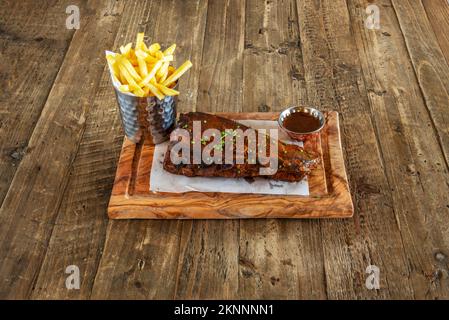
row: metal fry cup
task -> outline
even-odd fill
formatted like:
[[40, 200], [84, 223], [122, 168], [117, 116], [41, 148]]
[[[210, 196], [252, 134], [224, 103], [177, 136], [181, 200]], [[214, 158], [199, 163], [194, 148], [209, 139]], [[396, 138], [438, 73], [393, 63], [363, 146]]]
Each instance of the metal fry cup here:
[[114, 86], [115, 93], [120, 112], [123, 127], [126, 137], [134, 143], [138, 143], [147, 138], [154, 144], [159, 144], [169, 139], [170, 135], [176, 124], [176, 104], [177, 98], [173, 96], [166, 96], [162, 101], [153, 96], [147, 97], [137, 97], [131, 94], [121, 92]]
[[[132, 94], [121, 92], [118, 88], [120, 84], [117, 79], [113, 76], [113, 71], [108, 63], [112, 83], [115, 93], [120, 112], [123, 127], [126, 137], [134, 143], [138, 143], [148, 138], [151, 143], [158, 144], [168, 140], [171, 132], [174, 128], [176, 124], [176, 106], [177, 98], [172, 96], [166, 96], [161, 100], [154, 96], [146, 97], [138, 97]], [[104, 54], [116, 56], [116, 53], [107, 50]]]

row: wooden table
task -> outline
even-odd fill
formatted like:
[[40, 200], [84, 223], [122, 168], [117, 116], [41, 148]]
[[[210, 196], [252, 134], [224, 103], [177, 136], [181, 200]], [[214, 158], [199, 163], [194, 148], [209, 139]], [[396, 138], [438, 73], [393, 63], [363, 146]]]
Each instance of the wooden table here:
[[[70, 298], [135, 298], [140, 299], [225, 298], [324, 299], [449, 298], [449, 32], [449, 6], [446, 0], [314, 0], [132, 1], [98, 0], [1, 1], [0, 6], [0, 206], [0, 298]], [[145, 31], [151, 40], [178, 45], [178, 62], [189, 58], [195, 65], [180, 83], [179, 111], [274, 112], [293, 104], [315, 105], [324, 110], [336, 110], [341, 113], [344, 153], [356, 212], [354, 218], [345, 220], [119, 221], [108, 221], [106, 211], [123, 136], [116, 103], [105, 65], [104, 51], [134, 40], [137, 31]], [[67, 5], [78, 4], [81, 14], [80, 30], [66, 30]], [[366, 7], [374, 2], [380, 10], [380, 30], [365, 28]], [[81, 283], [79, 291], [65, 288], [67, 266], [79, 266]], [[380, 290], [369, 290], [365, 285], [369, 264], [380, 268]]]

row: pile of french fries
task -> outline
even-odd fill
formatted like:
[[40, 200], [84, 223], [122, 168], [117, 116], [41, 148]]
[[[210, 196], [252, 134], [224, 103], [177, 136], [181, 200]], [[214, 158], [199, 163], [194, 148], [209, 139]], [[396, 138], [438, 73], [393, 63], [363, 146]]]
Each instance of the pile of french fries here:
[[153, 43], [148, 48], [144, 42], [144, 33], [138, 33], [134, 49], [132, 42], [120, 47], [120, 53], [108, 53], [106, 56], [114, 80], [118, 85], [121, 92], [134, 94], [139, 97], [155, 96], [161, 100], [166, 96], [171, 96], [178, 95], [180, 92], [174, 89], [178, 79], [190, 68], [192, 67], [192, 63], [188, 60], [183, 63], [177, 70], [170, 64], [174, 59], [174, 52], [176, 48], [176, 43], [162, 51], [161, 46], [157, 43]]

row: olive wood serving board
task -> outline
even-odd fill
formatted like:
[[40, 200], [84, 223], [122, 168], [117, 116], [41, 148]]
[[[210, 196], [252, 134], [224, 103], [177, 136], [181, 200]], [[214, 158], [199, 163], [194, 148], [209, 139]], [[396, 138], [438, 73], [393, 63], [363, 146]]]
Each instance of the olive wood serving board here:
[[[309, 196], [220, 193], [191, 192], [181, 193], [154, 192], [150, 190], [150, 177], [154, 148], [148, 141], [138, 144], [134, 144], [125, 137], [118, 165], [114, 184], [108, 208], [108, 214], [111, 219], [227, 219], [250, 218], [344, 218], [353, 216], [353, 207], [345, 169], [340, 136], [338, 112], [325, 112], [326, 120], [326, 125], [318, 136], [305, 142], [304, 147], [319, 152], [322, 156], [321, 163], [317, 169], [313, 170], [309, 178]], [[216, 113], [221, 116], [236, 120], [277, 120], [278, 113]]]

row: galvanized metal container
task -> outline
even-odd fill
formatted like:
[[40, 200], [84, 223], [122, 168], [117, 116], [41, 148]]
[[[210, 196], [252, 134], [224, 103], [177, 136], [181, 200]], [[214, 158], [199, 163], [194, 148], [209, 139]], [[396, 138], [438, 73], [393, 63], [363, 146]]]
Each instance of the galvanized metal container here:
[[138, 143], [147, 137], [152, 144], [158, 144], [169, 139], [170, 134], [176, 124], [176, 97], [170, 96], [166, 96], [162, 101], [154, 97], [136, 97], [130, 94], [124, 93], [114, 87], [115, 92], [121, 116], [122, 123], [126, 137], [135, 143]]

